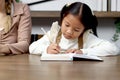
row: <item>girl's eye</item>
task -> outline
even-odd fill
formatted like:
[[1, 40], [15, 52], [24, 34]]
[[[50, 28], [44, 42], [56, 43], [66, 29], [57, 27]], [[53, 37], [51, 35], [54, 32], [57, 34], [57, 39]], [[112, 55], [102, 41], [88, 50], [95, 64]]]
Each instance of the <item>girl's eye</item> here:
[[67, 27], [69, 27], [69, 25], [67, 24], [64, 25]]
[[73, 31], [79, 32], [81, 30], [76, 29]]

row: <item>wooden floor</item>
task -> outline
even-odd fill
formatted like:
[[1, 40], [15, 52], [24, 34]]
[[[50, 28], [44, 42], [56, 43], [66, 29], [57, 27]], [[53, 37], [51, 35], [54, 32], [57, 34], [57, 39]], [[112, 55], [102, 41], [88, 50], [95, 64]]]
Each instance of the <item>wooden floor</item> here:
[[104, 60], [104, 62], [100, 62], [84, 61], [70, 62], [56, 61], [40, 61], [40, 56], [35, 55], [23, 54], [23, 55], [5, 56], [0, 56], [0, 80], [120, 80], [120, 56], [108, 57], [102, 57]]

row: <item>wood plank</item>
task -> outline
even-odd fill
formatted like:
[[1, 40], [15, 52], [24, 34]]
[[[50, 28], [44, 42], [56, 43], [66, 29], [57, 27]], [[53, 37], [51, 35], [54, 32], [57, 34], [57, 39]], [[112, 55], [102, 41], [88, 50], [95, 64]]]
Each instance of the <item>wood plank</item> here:
[[[59, 17], [60, 15], [60, 11], [31, 11], [31, 16], [34, 17]], [[120, 12], [98, 12], [94, 11], [94, 14], [99, 18], [116, 18], [120, 17]]]
[[116, 18], [120, 17], [120, 12], [94, 12], [97, 17], [102, 18]]
[[32, 17], [59, 17], [60, 13], [59, 11], [32, 11], [31, 14]]

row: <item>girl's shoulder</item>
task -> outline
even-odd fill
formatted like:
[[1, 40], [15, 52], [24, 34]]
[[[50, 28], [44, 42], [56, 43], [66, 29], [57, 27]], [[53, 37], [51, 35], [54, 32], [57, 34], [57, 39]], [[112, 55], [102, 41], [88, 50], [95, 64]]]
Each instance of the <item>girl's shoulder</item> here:
[[54, 22], [53, 22], [51, 27], [50, 32], [55, 33], [59, 31], [60, 29], [60, 25], [59, 27], [58, 21]]
[[83, 35], [83, 41], [85, 42], [96, 41], [96, 40], [99, 41], [103, 40], [94, 35], [92, 30], [90, 29], [86, 31], [85, 31]]
[[97, 38], [98, 37], [94, 35], [92, 29], [88, 29], [90, 30], [85, 31], [83, 35], [83, 39], [84, 37], [85, 39], [89, 37], [90, 36], [95, 37], [93, 38]]
[[49, 29], [49, 34], [52, 41], [55, 41], [56, 38], [60, 29], [60, 26], [58, 25], [58, 21], [54, 22], [53, 21], [50, 31]]
[[60, 28], [59, 23], [58, 25], [58, 21], [54, 22], [53, 21], [50, 31], [51, 34], [55, 34], [59, 32]]

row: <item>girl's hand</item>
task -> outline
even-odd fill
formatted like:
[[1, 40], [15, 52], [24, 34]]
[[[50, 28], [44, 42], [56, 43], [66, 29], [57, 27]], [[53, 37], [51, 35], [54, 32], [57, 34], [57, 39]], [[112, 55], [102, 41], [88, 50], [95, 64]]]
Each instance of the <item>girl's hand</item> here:
[[83, 54], [81, 50], [75, 49], [70, 49], [65, 52], [67, 53], [74, 53], [79, 54]]
[[60, 52], [60, 46], [59, 48], [58, 44], [53, 43], [49, 45], [47, 49], [47, 53], [52, 54], [56, 54]]

